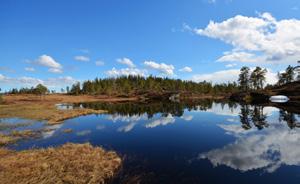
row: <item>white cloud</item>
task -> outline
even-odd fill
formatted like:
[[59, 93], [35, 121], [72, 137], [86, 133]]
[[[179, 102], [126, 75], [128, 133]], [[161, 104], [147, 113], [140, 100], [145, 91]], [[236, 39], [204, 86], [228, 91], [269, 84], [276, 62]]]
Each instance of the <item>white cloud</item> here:
[[135, 66], [131, 60], [127, 58], [121, 58], [117, 59], [117, 61], [118, 63], [126, 65], [131, 68], [134, 68]]
[[1, 74], [0, 75], [0, 81], [4, 81], [5, 80], [5, 76]]
[[144, 64], [150, 68], [158, 71], [163, 74], [168, 75], [173, 75], [174, 73], [174, 69], [176, 68], [172, 65], [168, 65], [164, 63], [157, 63], [153, 61], [145, 61]]
[[147, 128], [154, 128], [158, 126], [164, 126], [170, 124], [175, 123], [175, 118], [170, 114], [169, 113], [166, 117], [162, 117], [149, 123], [144, 126]]
[[50, 56], [46, 55], [44, 55], [40, 56], [37, 60], [37, 64], [51, 68], [62, 68], [61, 64], [57, 62]]
[[99, 60], [95, 62], [96, 66], [103, 66], [105, 63], [103, 61]]
[[[217, 71], [212, 73], [204, 74], [198, 74], [193, 76], [192, 79], [193, 80], [197, 82], [206, 81], [215, 83], [219, 83], [234, 82], [234, 81], [237, 82], [240, 71], [239, 69], [228, 69], [230, 70], [225, 70]], [[267, 69], [266, 78], [266, 83], [269, 84], [275, 84], [277, 81], [277, 74], [272, 72], [272, 70], [271, 69]], [[253, 68], [250, 69], [253, 70]]]
[[48, 71], [52, 73], [62, 73], [63, 71], [59, 68], [49, 68], [49, 70]]
[[258, 57], [254, 54], [245, 52], [225, 52], [223, 56], [218, 59], [217, 61], [222, 62], [259, 62], [259, 61]]
[[71, 85], [78, 81], [73, 78], [69, 76], [63, 77], [53, 78], [49, 78], [44, 80], [36, 78], [23, 76], [24, 77], [14, 78], [8, 77], [0, 74], [0, 84], [12, 87], [19, 87], [17, 86], [28, 87], [35, 86], [38, 84], [42, 84], [48, 87], [49, 88], [53, 88], [64, 87], [67, 85]]
[[32, 67], [25, 67], [24, 69], [26, 70], [24, 71], [33, 72], [36, 70]]
[[231, 68], [237, 65], [236, 63], [232, 63], [234, 64], [228, 64], [224, 66], [227, 68]]
[[42, 136], [44, 139], [52, 137], [55, 133], [56, 131], [62, 127], [62, 124], [57, 124], [55, 125], [47, 126], [46, 125], [45, 130], [49, 130], [47, 131], [42, 131]]
[[124, 122], [136, 122], [142, 120], [146, 120], [147, 118], [147, 114], [135, 115], [129, 116], [131, 115], [126, 115], [112, 114], [114, 115], [109, 115], [107, 118], [107, 119], [112, 121], [115, 122], [119, 121]]
[[66, 77], [51, 78], [44, 80], [44, 84], [49, 87], [59, 87], [69, 85], [71, 85], [79, 81], [70, 76], [64, 76]]
[[194, 118], [193, 117], [192, 115], [185, 115], [181, 116], [182, 119], [186, 121], [190, 121]]
[[294, 149], [300, 147], [300, 129], [290, 130], [285, 124], [276, 122], [277, 123], [269, 123], [269, 127], [260, 131], [253, 131], [250, 133], [237, 127], [238, 125], [225, 125], [221, 126], [228, 134], [233, 135], [237, 138], [235, 142], [226, 145], [222, 148], [215, 149], [205, 153], [200, 154], [198, 158], [205, 159], [209, 159], [214, 166], [225, 165], [231, 168], [239, 170], [243, 172], [253, 170], [262, 169], [271, 173], [273, 172], [283, 165], [294, 166], [300, 166], [300, 149]]
[[78, 136], [85, 136], [91, 134], [91, 130], [82, 130], [84, 131], [80, 131], [75, 134]]
[[76, 56], [75, 55], [74, 60], [83, 62], [87, 62], [90, 61], [90, 58], [86, 56]]
[[240, 70], [238, 69], [233, 69], [229, 70], [223, 70], [211, 73], [206, 74], [202, 74], [194, 75], [192, 79], [193, 80], [197, 82], [206, 81], [216, 83], [221, 83], [232, 82], [237, 81]]
[[138, 123], [136, 122], [130, 122], [128, 125], [120, 127], [118, 129], [119, 132], [126, 132], [124, 133], [129, 132], [135, 127], [135, 125]]
[[62, 65], [56, 61], [50, 56], [46, 55], [43, 55], [39, 57], [34, 63], [35, 63], [42, 66], [48, 67], [50, 69], [47, 71], [54, 73], [62, 73]]
[[107, 75], [111, 77], [126, 76], [132, 75], [133, 76], [145, 76], [146, 74], [146, 70], [141, 70], [137, 68], [127, 68], [119, 69], [113, 68], [105, 73], [107, 74]]
[[192, 68], [190, 67], [186, 67], [188, 66], [184, 67], [178, 70], [181, 72], [192, 72]]
[[233, 46], [232, 51], [226, 53], [218, 59], [218, 61], [225, 62], [248, 62], [271, 63], [285, 64], [290, 63], [295, 63], [300, 56], [300, 20], [296, 19], [289, 19], [277, 20], [269, 13], [264, 13], [254, 17], [248, 17], [240, 15], [230, 18], [222, 22], [218, 22], [210, 21], [206, 28], [202, 29], [193, 29], [194, 32], [199, 35], [217, 39]]
[[13, 80], [15, 79], [11, 78], [10, 79], [11, 82], [16, 82], [18, 83], [26, 86], [27, 85], [32, 85], [34, 86], [38, 84], [43, 84], [44, 82], [43, 80], [30, 77], [19, 77], [21, 78], [17, 78], [16, 81]]

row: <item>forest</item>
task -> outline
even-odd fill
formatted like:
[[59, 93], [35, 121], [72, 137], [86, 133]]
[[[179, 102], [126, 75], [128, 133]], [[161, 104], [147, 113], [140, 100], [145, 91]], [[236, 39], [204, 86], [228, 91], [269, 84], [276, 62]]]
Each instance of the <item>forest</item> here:
[[[142, 95], [151, 93], [154, 94], [172, 93], [189, 94], [222, 95], [234, 93], [241, 91], [243, 92], [260, 90], [266, 88], [271, 88], [274, 86], [279, 86], [288, 83], [299, 80], [299, 75], [296, 71], [296, 67], [288, 66], [284, 72], [278, 73], [278, 82], [274, 85], [265, 85], [267, 69], [257, 67], [252, 70], [248, 67], [241, 67], [237, 82], [231, 82], [216, 84], [206, 81], [198, 82], [187, 80], [176, 79], [157, 77], [151, 75], [147, 77], [139, 76], [123, 76], [112, 78], [96, 78], [92, 80], [83, 81], [82, 83], [78, 82], [69, 87], [69, 86], [65, 89], [61, 89], [61, 93], [66, 93], [72, 95], [97, 95], [120, 96], [128, 97], [131, 96]], [[35, 87], [29, 88], [12, 89], [7, 94], [38, 94], [40, 95], [50, 93], [50, 92], [46, 87], [40, 84]], [[52, 93], [56, 93], [56, 91], [51, 91]]]

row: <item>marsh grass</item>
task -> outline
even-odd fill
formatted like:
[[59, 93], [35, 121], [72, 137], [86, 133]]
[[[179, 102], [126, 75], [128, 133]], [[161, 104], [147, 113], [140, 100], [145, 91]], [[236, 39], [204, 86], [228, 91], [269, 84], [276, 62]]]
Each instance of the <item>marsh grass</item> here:
[[68, 129], [61, 130], [63, 131], [61, 132], [68, 133], [72, 133], [74, 131], [70, 128]]
[[0, 118], [8, 118], [15, 117], [27, 119], [40, 120], [44, 120], [48, 121], [47, 123], [51, 125], [56, 124], [62, 123], [64, 120], [84, 115], [95, 114], [100, 114], [105, 112], [107, 112], [102, 110], [84, 109], [75, 109], [61, 110], [56, 108], [54, 104], [12, 104], [10, 105], [0, 105]]
[[16, 123], [12, 123], [0, 122], [0, 131], [7, 131], [15, 129], [21, 127], [25, 127], [33, 124], [32, 122]]
[[13, 144], [20, 140], [35, 138], [36, 138], [40, 137], [41, 133], [41, 131], [37, 130], [36, 131], [30, 130], [26, 130], [20, 131], [14, 130], [7, 134], [0, 133], [0, 146], [7, 146], [5, 145]]
[[56, 148], [38, 149], [27, 150], [18, 152], [2, 148], [0, 148], [0, 183], [13, 183], [17, 184], [30, 183], [55, 183], [59, 184], [66, 183], [88, 183], [93, 184], [100, 183], [104, 183], [113, 177], [120, 167], [122, 161], [116, 153], [111, 151], [106, 151], [99, 147], [94, 147], [87, 143], [85, 144], [73, 144], [69, 143]]

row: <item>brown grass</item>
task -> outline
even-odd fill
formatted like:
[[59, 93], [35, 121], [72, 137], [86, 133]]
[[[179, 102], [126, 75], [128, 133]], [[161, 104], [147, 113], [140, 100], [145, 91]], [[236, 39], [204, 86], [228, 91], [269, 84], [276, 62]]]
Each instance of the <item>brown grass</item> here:
[[9, 144], [12, 144], [18, 141], [19, 139], [18, 137], [14, 137], [10, 135], [0, 134], [0, 146], [5, 146]]
[[37, 104], [41, 103], [42, 104], [47, 104], [68, 103], [72, 103], [93, 102], [119, 102], [130, 101], [134, 101], [138, 100], [138, 97], [120, 98], [122, 97], [112, 97], [105, 95], [98, 95], [94, 96], [90, 95], [82, 95], [74, 96], [76, 95], [56, 94], [51, 94], [43, 96], [39, 96], [30, 94], [24, 94], [22, 95], [4, 95], [3, 98], [4, 104]]
[[10, 118], [15, 117], [28, 119], [39, 120], [44, 120], [48, 121], [49, 124], [56, 124], [60, 123], [64, 120], [84, 115], [93, 114], [100, 114], [106, 112], [102, 110], [84, 109], [79, 109], [61, 110], [57, 109], [54, 104], [49, 104], [45, 103], [47, 104], [23, 104], [15, 105], [17, 104], [9, 105], [0, 105], [0, 118]]
[[72, 118], [84, 115], [93, 114], [99, 114], [105, 112], [101, 110], [85, 109], [77, 109], [61, 110], [56, 108], [54, 104], [63, 103], [78, 103], [83, 102], [106, 101], [133, 101], [137, 99], [135, 97], [131, 98], [111, 98], [107, 96], [93, 96], [85, 95], [75, 96], [59, 94], [52, 95], [46, 95], [42, 97], [34, 95], [4, 95], [4, 104], [0, 105], [0, 118], [7, 118], [16, 117], [28, 119], [41, 120], [45, 120], [49, 122], [49, 124], [54, 124], [61, 123], [61, 121]]
[[4, 146], [15, 143], [20, 140], [23, 139], [28, 139], [38, 137], [42, 134], [41, 133], [40, 131], [27, 130], [19, 131], [14, 130], [7, 134], [1, 134], [0, 132], [0, 146]]
[[74, 131], [70, 128], [69, 129], [65, 129], [61, 131], [65, 133], [70, 133]]
[[93, 184], [104, 183], [114, 176], [121, 164], [121, 158], [114, 152], [110, 151], [108, 152], [98, 147], [93, 147], [89, 144], [73, 144], [69, 143], [60, 147], [54, 148], [25, 150], [18, 152], [5, 149], [0, 149], [0, 183], [12, 183], [16, 184], [33, 183], [55, 183], [59, 184], [66, 183], [88, 183]]

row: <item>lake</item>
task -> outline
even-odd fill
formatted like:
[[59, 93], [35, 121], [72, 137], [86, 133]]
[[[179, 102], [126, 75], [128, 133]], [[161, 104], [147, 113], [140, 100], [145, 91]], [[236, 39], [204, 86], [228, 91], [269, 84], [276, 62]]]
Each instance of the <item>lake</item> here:
[[[82, 108], [106, 109], [109, 113], [101, 115], [89, 115], [67, 120], [63, 124], [52, 126], [52, 131], [46, 132], [42, 138], [24, 141], [10, 147], [18, 150], [61, 145], [67, 142], [81, 143], [88, 142], [94, 145], [117, 151], [124, 159], [124, 164], [118, 178], [115, 179], [114, 183], [136, 183], [140, 181], [144, 183], [164, 183], [168, 184], [181, 183], [268, 183], [300, 183], [300, 128], [300, 115], [270, 106], [241, 105], [237, 103], [206, 101], [173, 103], [169, 102], [137, 103], [126, 103], [118, 104], [100, 103], [78, 104], [73, 105], [61, 104], [57, 107], [63, 109]], [[63, 129], [73, 129], [71, 133], [64, 133]]]

